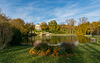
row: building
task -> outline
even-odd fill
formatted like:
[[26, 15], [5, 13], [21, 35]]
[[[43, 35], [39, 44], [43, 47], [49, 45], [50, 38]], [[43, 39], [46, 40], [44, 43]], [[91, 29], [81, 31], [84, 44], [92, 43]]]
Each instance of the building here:
[[36, 30], [39, 31], [41, 30], [41, 25], [38, 23], [35, 27]]

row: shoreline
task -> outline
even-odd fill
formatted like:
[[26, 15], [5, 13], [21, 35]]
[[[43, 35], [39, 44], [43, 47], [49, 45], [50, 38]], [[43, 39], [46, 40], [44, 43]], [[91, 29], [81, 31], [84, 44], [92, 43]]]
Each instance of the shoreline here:
[[78, 36], [75, 34], [52, 34], [49, 36]]
[[96, 39], [91, 36], [93, 35], [82, 35], [91, 39], [91, 42], [96, 42]]

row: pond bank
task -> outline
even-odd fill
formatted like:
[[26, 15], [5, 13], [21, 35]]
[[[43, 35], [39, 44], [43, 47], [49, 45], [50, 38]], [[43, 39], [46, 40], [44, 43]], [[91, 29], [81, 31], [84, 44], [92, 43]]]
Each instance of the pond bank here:
[[93, 37], [91, 36], [93, 35], [82, 35], [91, 39], [91, 42], [95, 42], [97, 40]]
[[78, 36], [75, 34], [52, 34], [49, 36]]

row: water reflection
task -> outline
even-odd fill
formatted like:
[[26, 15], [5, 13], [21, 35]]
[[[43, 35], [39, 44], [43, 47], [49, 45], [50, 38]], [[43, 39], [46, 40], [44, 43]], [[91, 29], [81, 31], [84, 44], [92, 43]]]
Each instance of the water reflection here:
[[91, 41], [90, 38], [82, 36], [78, 36], [77, 38], [79, 43], [87, 43]]
[[21, 44], [22, 44], [26, 45], [24, 44], [28, 45], [32, 45], [36, 42], [40, 43], [41, 42], [45, 42], [51, 44], [60, 44], [62, 42], [68, 42], [76, 44], [83, 43], [87, 43], [91, 41], [90, 38], [82, 36], [40, 36], [42, 37], [38, 36], [31, 36], [33, 37], [29, 37], [27, 40], [26, 38], [24, 39], [23, 40]]

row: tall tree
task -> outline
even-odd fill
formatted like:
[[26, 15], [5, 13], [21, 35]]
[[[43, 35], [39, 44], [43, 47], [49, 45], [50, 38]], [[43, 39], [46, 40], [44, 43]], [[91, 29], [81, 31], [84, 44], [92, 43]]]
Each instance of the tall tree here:
[[82, 24], [85, 23], [83, 24], [87, 23], [87, 19], [89, 18], [83, 17], [81, 18], [79, 18], [79, 22], [80, 20], [79, 24]]
[[7, 46], [10, 41], [12, 40], [13, 34], [12, 28], [9, 22], [10, 20], [10, 18], [6, 17], [5, 14], [1, 13], [1, 10], [0, 13], [0, 49], [2, 49]]
[[70, 33], [73, 33], [74, 31], [74, 26], [76, 22], [76, 20], [72, 19], [67, 19], [66, 22], [70, 31]]
[[80, 20], [78, 21], [80, 21], [78, 26], [78, 30], [77, 33], [80, 34], [86, 34], [86, 33], [88, 26], [87, 19], [89, 18], [83, 17], [78, 19]]

